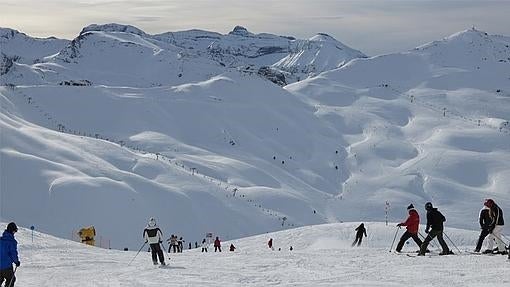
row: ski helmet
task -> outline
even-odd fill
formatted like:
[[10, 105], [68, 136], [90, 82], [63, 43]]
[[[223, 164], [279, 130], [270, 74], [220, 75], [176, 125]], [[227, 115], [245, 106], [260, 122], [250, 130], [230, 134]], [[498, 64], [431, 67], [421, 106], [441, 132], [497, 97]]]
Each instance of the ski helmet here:
[[484, 203], [484, 205], [490, 208], [494, 205], [494, 201], [491, 199], [486, 199]]
[[151, 226], [156, 226], [156, 222], [154, 218], [152, 216], [149, 220], [149, 221], [148, 225]]
[[431, 202], [427, 202], [425, 205], [425, 209], [427, 210], [431, 210], [433, 207], [432, 203]]
[[412, 204], [411, 204], [407, 207], [407, 211], [408, 210], [414, 209], [414, 205]]

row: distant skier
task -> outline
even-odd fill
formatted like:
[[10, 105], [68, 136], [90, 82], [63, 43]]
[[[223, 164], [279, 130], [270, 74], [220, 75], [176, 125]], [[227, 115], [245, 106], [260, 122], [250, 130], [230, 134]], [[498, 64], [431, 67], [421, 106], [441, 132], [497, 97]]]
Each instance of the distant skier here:
[[367, 237], [366, 228], [365, 230], [364, 223], [362, 223], [355, 229], [356, 233], [356, 237], [355, 241], [352, 244], [352, 246], [355, 246], [357, 243], [357, 246], [360, 246], [362, 242], [363, 234], [366, 238]]
[[233, 252], [234, 252], [236, 248], [232, 243], [229, 248], [230, 251]]
[[18, 257], [17, 246], [17, 242], [14, 237], [14, 232], [15, 234], [18, 230], [16, 223], [12, 222], [7, 225], [6, 229], [0, 238], [0, 287], [5, 279], [5, 286], [14, 286], [16, 279], [12, 264], [15, 264], [16, 268], [20, 266], [20, 262]]
[[[488, 249], [483, 252], [485, 253], [508, 254], [505, 247], [505, 243], [502, 241], [501, 236], [504, 224], [503, 213], [502, 209], [491, 199], [487, 199], [485, 204], [490, 210], [491, 223], [489, 229], [490, 234], [489, 235]], [[493, 247], [494, 241], [496, 241], [498, 248], [496, 252], [493, 252]]]
[[144, 230], [143, 234], [145, 241], [149, 243], [151, 249], [152, 255], [152, 260], [154, 265], [158, 264], [157, 258], [158, 256], [161, 263], [161, 265], [165, 265], [163, 252], [160, 245], [162, 243], [163, 237], [162, 232], [156, 224], [155, 218], [150, 218], [148, 224]]
[[446, 221], [446, 219], [442, 213], [437, 210], [437, 208], [434, 208], [431, 202], [427, 202], [425, 205], [425, 209], [427, 210], [427, 225], [425, 231], [428, 234], [421, 246], [420, 251], [418, 255], [424, 256], [427, 249], [428, 245], [436, 236], [442, 248], [442, 252], [438, 255], [443, 255], [454, 254], [448, 247], [446, 243], [443, 238], [443, 231], [444, 227], [442, 223]]
[[189, 242], [189, 248], [187, 249], [192, 249], [192, 244], [193, 243]]
[[181, 236], [177, 242], [178, 246], [178, 252], [181, 253], [183, 252], [183, 243], [185, 242]]
[[201, 252], [208, 252], [208, 244], [205, 238], [204, 238], [201, 244]]
[[479, 222], [481, 230], [474, 253], [475, 252], [480, 252], [484, 240], [486, 236], [490, 234], [491, 221], [492, 221], [490, 214], [490, 208], [486, 205], [488, 205], [488, 201], [486, 200], [479, 214]]
[[405, 221], [396, 225], [399, 227], [402, 226], [406, 226], [406, 232], [402, 235], [398, 244], [395, 251], [400, 253], [405, 243], [409, 238], [412, 238], [420, 249], [422, 242], [418, 236], [419, 224], [420, 220], [418, 212], [414, 208], [413, 204], [410, 204], [407, 208], [409, 215]]
[[219, 237], [216, 237], [215, 241], [214, 242], [214, 252], [218, 252], [217, 251], [221, 252], [221, 240], [220, 242]]
[[178, 249], [177, 235], [172, 234], [168, 240], [167, 238], [167, 243], [168, 241], [169, 245], [168, 253], [170, 253], [173, 248], [173, 253], [176, 253]]
[[268, 244], [269, 249], [274, 250], [273, 245], [273, 240], [274, 239], [270, 238], [267, 244]]

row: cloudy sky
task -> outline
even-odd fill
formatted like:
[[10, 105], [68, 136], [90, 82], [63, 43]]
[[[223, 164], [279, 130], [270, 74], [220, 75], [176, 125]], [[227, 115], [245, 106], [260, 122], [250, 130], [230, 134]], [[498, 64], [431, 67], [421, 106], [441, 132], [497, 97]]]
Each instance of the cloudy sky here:
[[109, 23], [113, 22], [133, 25], [151, 34], [196, 28], [224, 33], [228, 33], [235, 25], [240, 25], [255, 33], [267, 32], [282, 35], [290, 35], [300, 38], [308, 38], [319, 32], [328, 33], [345, 44], [371, 55], [404, 51], [433, 40], [437, 40], [459, 31], [467, 29], [473, 26], [490, 34], [502, 34], [510, 36], [510, 0], [438, 0], [353, 0], [349, 1], [337, 0], [0, 0], [0, 27], [9, 27], [37, 37], [53, 36], [70, 39], [74, 38], [84, 26], [94, 23]]

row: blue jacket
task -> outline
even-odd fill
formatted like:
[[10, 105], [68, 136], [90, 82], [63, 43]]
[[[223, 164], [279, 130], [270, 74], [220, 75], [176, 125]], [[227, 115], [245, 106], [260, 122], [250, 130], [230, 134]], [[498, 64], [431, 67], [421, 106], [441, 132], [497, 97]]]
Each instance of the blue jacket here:
[[13, 263], [19, 262], [17, 248], [17, 242], [15, 239], [13, 234], [5, 230], [0, 238], [0, 270], [11, 268]]

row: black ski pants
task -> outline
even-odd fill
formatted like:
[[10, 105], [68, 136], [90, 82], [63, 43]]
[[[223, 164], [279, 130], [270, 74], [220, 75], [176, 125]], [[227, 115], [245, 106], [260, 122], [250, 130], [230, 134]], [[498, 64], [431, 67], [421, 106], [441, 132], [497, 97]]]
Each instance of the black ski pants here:
[[153, 263], [157, 263], [157, 260], [159, 256], [159, 261], [160, 261], [162, 265], [164, 262], [164, 257], [163, 252], [161, 248], [159, 243], [153, 243], [155, 244], [150, 244], [151, 251], [152, 253], [152, 257]]
[[221, 246], [214, 246], [215, 249], [214, 252], [217, 252], [218, 249], [220, 253], [221, 251]]
[[5, 286], [14, 286], [16, 279], [15, 277], [13, 268], [11, 267], [12, 268], [8, 268], [0, 270], [0, 287], [4, 281], [5, 279]]
[[401, 236], [400, 240], [397, 245], [396, 250], [398, 252], [400, 252], [402, 250], [403, 246], [408, 239], [411, 238], [414, 240], [414, 241], [418, 246], [420, 248], [423, 242], [419, 238], [417, 233], [410, 233], [410, 232], [406, 230], [406, 232]]
[[420, 254], [424, 256], [428, 246], [428, 245], [436, 236], [442, 248], [443, 252], [443, 253], [448, 254], [450, 250], [443, 238], [443, 230], [431, 230], [428, 234], [420, 248]]
[[358, 235], [357, 233], [355, 241], [352, 244], [352, 246], [355, 246], [357, 243], [357, 246], [360, 246], [362, 242], [363, 234]]
[[490, 234], [489, 230], [487, 229], [482, 229], [481, 233], [480, 233], [478, 241], [476, 246], [475, 251], [480, 251], [481, 248], [484, 240], [486, 236]]

